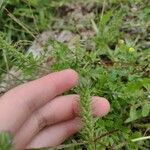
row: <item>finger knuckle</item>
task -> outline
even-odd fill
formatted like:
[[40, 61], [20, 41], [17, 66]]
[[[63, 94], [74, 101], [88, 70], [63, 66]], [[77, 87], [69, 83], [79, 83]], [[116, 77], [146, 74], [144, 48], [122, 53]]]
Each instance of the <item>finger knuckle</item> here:
[[40, 111], [36, 111], [35, 115], [34, 116], [36, 120], [37, 127], [38, 131], [39, 131], [44, 128], [48, 125], [48, 121], [46, 117], [45, 118], [45, 114], [44, 116]]
[[29, 100], [28, 102], [28, 100], [24, 100], [24, 103], [23, 107], [24, 105], [29, 113], [30, 114], [31, 114], [36, 110], [36, 106], [34, 102], [34, 101]]

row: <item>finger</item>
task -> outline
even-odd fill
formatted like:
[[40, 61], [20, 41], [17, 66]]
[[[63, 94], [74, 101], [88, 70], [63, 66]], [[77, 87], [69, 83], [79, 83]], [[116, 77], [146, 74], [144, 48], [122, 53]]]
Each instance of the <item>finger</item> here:
[[107, 115], [110, 110], [110, 104], [108, 100], [102, 97], [94, 96], [93, 99], [92, 105], [93, 115], [96, 117], [102, 117], [106, 115]]
[[[46, 126], [50, 126], [50, 125], [72, 119], [78, 116], [79, 116], [79, 96], [77, 95], [70, 95], [66, 96], [61, 96], [56, 98], [52, 101], [47, 104], [39, 110], [34, 113], [29, 119], [20, 129], [17, 133], [14, 139], [14, 145], [16, 145], [18, 147], [23, 147], [27, 145], [33, 138], [38, 132]], [[93, 97], [92, 105], [93, 109], [93, 115], [95, 116], [99, 116], [101, 117], [108, 113], [109, 109], [110, 108], [109, 103], [106, 99], [98, 97]]]
[[25, 84], [15, 88], [2, 97], [2, 99], [0, 102], [0, 120], [1, 122], [0, 127], [0, 131], [9, 130], [13, 133], [15, 133], [18, 129], [31, 114], [37, 109], [42, 106], [57, 95], [58, 95], [69, 89], [77, 84], [78, 80], [78, 76], [76, 72], [70, 69], [69, 69], [67, 70], [66, 70], [50, 74], [44, 77], [34, 81]]
[[76, 119], [71, 120], [55, 125], [51, 127], [47, 128], [39, 133], [34, 139], [27, 147], [28, 148], [36, 148], [51, 147], [55, 147], [62, 143], [63, 142], [72, 135], [79, 131], [82, 127], [82, 124], [80, 119], [78, 118], [74, 118]]

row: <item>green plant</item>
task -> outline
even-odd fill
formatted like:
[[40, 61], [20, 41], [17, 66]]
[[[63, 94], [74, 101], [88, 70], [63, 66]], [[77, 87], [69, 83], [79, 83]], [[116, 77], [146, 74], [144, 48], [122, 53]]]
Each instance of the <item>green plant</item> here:
[[[149, 24], [149, 1], [141, 1], [135, 0], [131, 1], [127, 0], [115, 0], [111, 1], [99, 2], [102, 7], [101, 13], [97, 12], [91, 26], [95, 29], [96, 33], [89, 41], [95, 44], [95, 48], [92, 50], [86, 50], [84, 42], [80, 41], [77, 42], [74, 49], [69, 49], [67, 44], [61, 43], [52, 39], [46, 44], [53, 46], [53, 51], [48, 55], [53, 58], [54, 64], [46, 71], [56, 71], [68, 68], [75, 69], [80, 75], [80, 85], [68, 92], [71, 93], [75, 93], [80, 94], [81, 99], [82, 117], [84, 124], [84, 128], [81, 133], [74, 137], [73, 138], [75, 144], [71, 144], [71, 140], [66, 141], [64, 148], [73, 150], [90, 149], [88, 150], [98, 149], [102, 150], [109, 149], [122, 149], [145, 150], [149, 149], [149, 140], [150, 126], [149, 122], [150, 110], [150, 103], [149, 99], [150, 89], [150, 81], [149, 77], [150, 65], [150, 52], [148, 40]], [[16, 66], [24, 72], [24, 78], [32, 79], [36, 77], [37, 73], [41, 71], [39, 68], [45, 62], [46, 56], [42, 56], [38, 58], [34, 58], [32, 54], [28, 55], [21, 48], [27, 49], [28, 45], [24, 45], [20, 48], [15, 46], [15, 42], [21, 39], [32, 40], [36, 34], [47, 28], [50, 19], [54, 19], [57, 15], [55, 9], [65, 4], [65, 1], [54, 1], [48, 4], [47, 0], [43, 1], [37, 0], [39, 1], [29, 1], [27, 4], [19, 1], [8, 1], [7, 5], [4, 1], [0, 17], [2, 18], [0, 22], [3, 33], [0, 34], [0, 68], [1, 66], [0, 74], [4, 73], [3, 70], [8, 71], [12, 66]], [[91, 95], [96, 95], [105, 97], [111, 102], [111, 111], [108, 116], [103, 119], [93, 119], [91, 112], [91, 103], [90, 99]], [[16, 8], [11, 11], [11, 16], [7, 17], [5, 12], [5, 8], [9, 10], [11, 7]], [[13, 17], [18, 17], [17, 22], [13, 20]], [[33, 21], [35, 18], [35, 24], [31, 24], [30, 19]], [[49, 16], [49, 10], [54, 12]], [[42, 4], [40, 9], [38, 3]], [[52, 26], [51, 22], [50, 20], [50, 26]], [[3, 19], [5, 16], [6, 20]]]
[[[84, 84], [89, 83], [90, 87], [86, 86], [80, 89], [81, 97], [81, 103], [84, 109], [83, 114], [84, 121], [86, 125], [89, 129], [93, 128], [93, 120], [90, 121], [90, 106], [89, 99], [90, 95], [96, 95], [103, 96], [110, 100], [112, 108], [112, 112], [104, 120], [98, 119], [94, 124], [94, 135], [91, 129], [91, 135], [87, 135], [89, 136], [89, 141], [93, 134], [95, 139], [96, 138], [105, 132], [110, 132], [115, 129], [120, 130], [115, 134], [110, 137], [106, 137], [98, 140], [96, 144], [97, 149], [101, 148], [102, 150], [102, 145], [97, 143], [101, 142], [109, 147], [114, 145], [114, 143], [119, 144], [119, 142], [128, 141], [130, 149], [138, 149], [138, 147], [142, 146], [143, 142], [134, 144], [135, 143], [131, 142], [132, 138], [142, 136], [140, 130], [138, 131], [133, 129], [135, 124], [142, 122], [142, 118], [148, 117], [150, 112], [149, 102], [148, 97], [150, 80], [143, 70], [147, 68], [147, 60], [144, 60], [144, 52], [130, 51], [130, 49], [126, 43], [121, 44], [117, 45], [114, 51], [112, 51], [107, 61], [97, 53], [97, 50], [90, 52], [86, 51], [82, 48], [78, 48], [73, 52], [65, 47], [64, 51], [61, 51], [60, 47], [63, 48], [63, 44], [59, 43], [55, 43], [55, 48], [57, 47], [54, 52], [54, 57], [57, 63], [53, 65], [53, 70], [63, 69], [69, 67], [75, 69], [82, 76], [81, 80]], [[139, 58], [143, 59], [142, 63]], [[74, 92], [77, 92], [79, 90], [74, 90]], [[115, 127], [113, 124], [116, 122]], [[121, 140], [119, 139], [121, 135]]]
[[5, 40], [5, 38], [4, 34], [0, 33], [0, 49], [2, 52], [3, 57], [1, 61], [3, 62], [2, 66], [1, 67], [0, 72], [2, 72], [5, 70], [2, 68], [6, 68], [7, 71], [5, 72], [9, 72], [9, 70], [12, 66], [16, 66], [18, 70], [19, 69], [23, 71], [24, 76], [30, 76], [30, 78], [35, 78], [36, 75], [39, 69], [41, 64], [45, 62], [44, 61], [46, 57], [44, 58], [45, 55], [44, 55], [40, 57], [34, 57], [32, 53], [26, 54], [22, 51], [20, 50], [22, 49], [17, 48], [13, 45], [9, 43]]
[[10, 133], [1, 133], [0, 136], [0, 150], [10, 150], [11, 148], [11, 138], [9, 134]]

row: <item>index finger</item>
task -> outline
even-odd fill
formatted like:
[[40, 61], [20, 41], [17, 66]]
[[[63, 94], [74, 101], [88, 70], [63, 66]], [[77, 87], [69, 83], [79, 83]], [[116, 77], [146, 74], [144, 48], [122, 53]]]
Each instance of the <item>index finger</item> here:
[[44, 105], [53, 98], [58, 95], [68, 90], [74, 86], [78, 83], [78, 76], [77, 74], [74, 70], [68, 69], [63, 71], [53, 73], [41, 78], [22, 85], [15, 88], [10, 91], [3, 96], [1, 101], [0, 102], [0, 131], [10, 131], [13, 133], [15, 133], [29, 116], [37, 109], [43, 106]]

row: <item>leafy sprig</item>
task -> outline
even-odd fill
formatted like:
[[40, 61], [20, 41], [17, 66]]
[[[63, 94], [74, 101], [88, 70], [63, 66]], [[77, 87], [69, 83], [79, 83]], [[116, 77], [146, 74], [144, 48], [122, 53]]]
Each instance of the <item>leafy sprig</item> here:
[[11, 150], [11, 144], [12, 140], [11, 135], [7, 132], [4, 132], [0, 133], [0, 150]]

